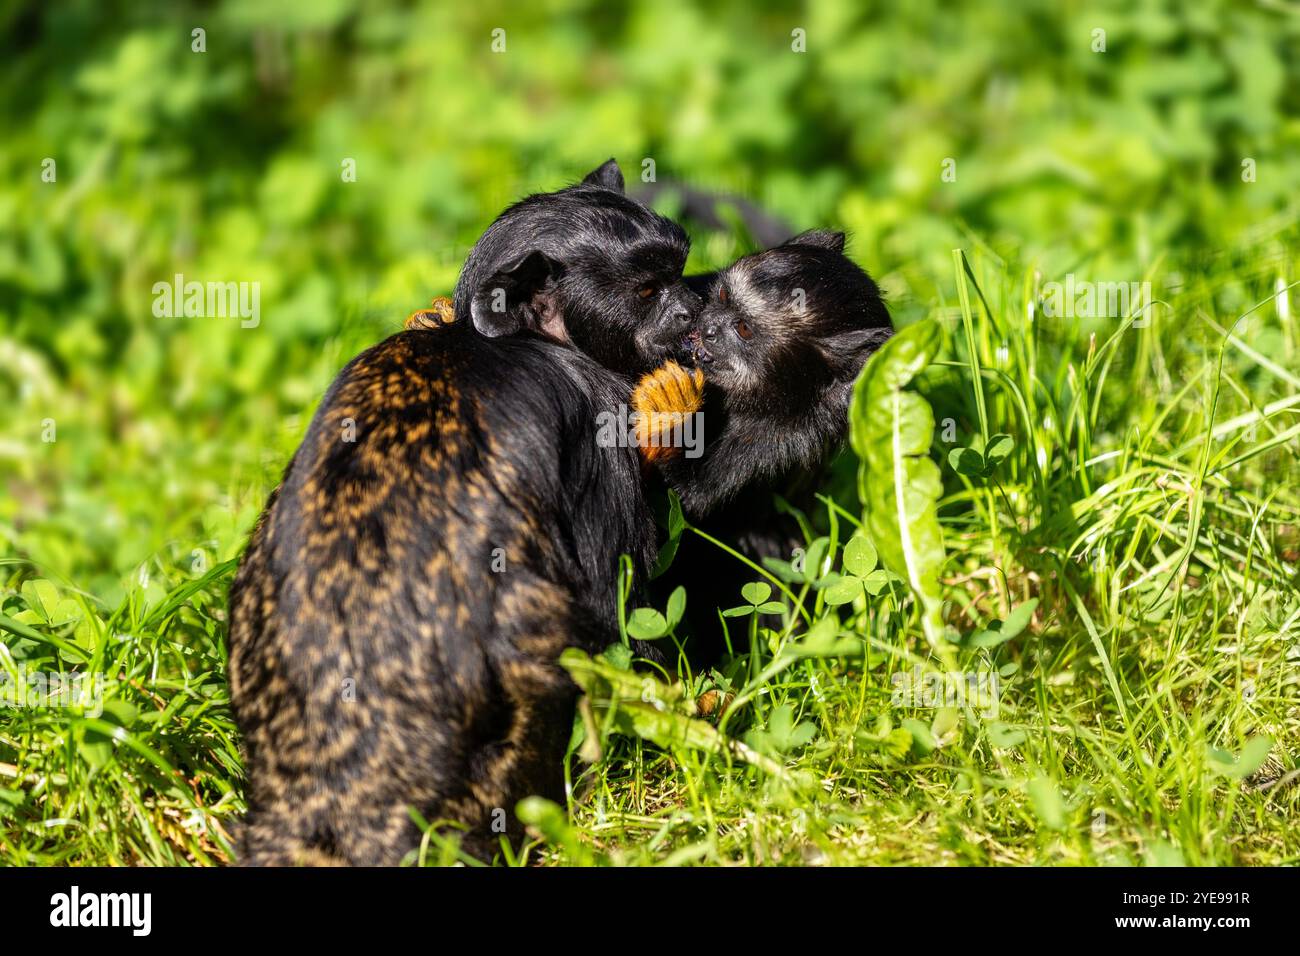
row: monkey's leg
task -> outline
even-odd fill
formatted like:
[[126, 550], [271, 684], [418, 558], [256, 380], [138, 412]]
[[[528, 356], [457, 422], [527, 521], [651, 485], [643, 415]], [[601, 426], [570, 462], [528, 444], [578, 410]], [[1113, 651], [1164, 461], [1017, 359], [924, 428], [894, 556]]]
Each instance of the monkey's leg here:
[[517, 805], [525, 796], [536, 795], [565, 805], [564, 759], [573, 724], [577, 690], [556, 666], [524, 661], [508, 668], [503, 677], [512, 708], [510, 727], [504, 739], [486, 744], [473, 756], [470, 783], [472, 808], [467, 807], [459, 816], [469, 824], [462, 840], [463, 850], [486, 861], [501, 849], [500, 837], [517, 846], [524, 832], [516, 813]]
[[491, 721], [485, 723], [470, 760], [469, 803], [455, 816], [470, 825], [461, 843], [467, 852], [486, 860], [499, 851], [501, 836], [516, 846], [524, 831], [516, 815], [518, 801], [535, 794], [565, 804], [564, 774], [565, 752], [572, 732], [578, 689], [557, 661], [566, 645], [595, 651], [618, 639], [608, 625], [574, 599], [566, 590], [536, 577], [516, 576], [498, 592], [496, 610], [497, 634], [489, 656], [495, 686], [491, 697], [500, 704]]
[[439, 833], [443, 821], [473, 825], [479, 817], [473, 786], [477, 753], [475, 742], [485, 727], [497, 724], [502, 706], [493, 682], [480, 680], [481, 676], [472, 678], [473, 690], [452, 708], [436, 714], [420, 703], [393, 708], [394, 693], [390, 690], [382, 695], [387, 703], [375, 736], [367, 743], [363, 761], [350, 762], [346, 776], [329, 778], [336, 789], [333, 818], [336, 852], [353, 866], [396, 866], [421, 844], [422, 835], [411, 814], [413, 808]]
[[[315, 748], [310, 745], [305, 695], [296, 692], [284, 678], [274, 646], [273, 633], [263, 633], [264, 622], [248, 623], [243, 619], [259, 606], [254, 599], [232, 602], [232, 613], [245, 639], [233, 645], [231, 655], [231, 681], [239, 692], [233, 696], [246, 750], [245, 772], [248, 783], [248, 812], [234, 831], [238, 864], [246, 866], [298, 866], [318, 862], [328, 842], [329, 807], [303, 783], [312, 777]], [[253, 640], [253, 633], [268, 640]], [[253, 592], [240, 591], [241, 598]]]
[[331, 852], [331, 847], [320, 845], [313, 821], [303, 817], [295, 817], [284, 808], [269, 807], [250, 810], [247, 818], [241, 825], [237, 863], [244, 866], [272, 867], [313, 866], [345, 866], [347, 861]]
[[276, 793], [273, 799], [252, 804], [243, 828], [240, 863], [257, 866], [396, 865], [419, 843], [420, 834], [406, 808], [439, 803], [429, 795], [438, 778], [412, 782], [400, 761], [410, 758], [422, 773], [440, 772], [454, 778], [459, 775], [447, 761], [431, 754], [382, 745], [374, 752], [295, 771], [284, 767], [258, 775]]
[[[305, 783], [309, 778], [310, 769], [292, 767], [283, 760], [273, 762], [261, 759], [259, 753], [274, 751], [262, 744], [269, 739], [265, 727], [259, 727], [249, 736], [250, 754], [247, 770], [251, 788], [248, 813], [237, 831], [238, 861], [243, 866], [291, 866], [340, 865], [347, 862], [336, 855], [335, 841], [332, 833], [330, 804], [323, 794], [312, 795]], [[253, 744], [255, 737], [260, 739], [257, 745]]]
[[294, 688], [280, 683], [273, 711], [261, 710], [260, 698], [252, 697], [244, 707], [250, 788], [248, 816], [241, 834], [240, 862], [249, 865], [397, 865], [421, 838], [407, 807], [436, 810], [465, 792], [469, 753], [458, 727], [458, 708], [440, 711], [425, 699], [403, 698], [401, 690], [361, 670], [355, 697], [338, 693], [342, 680], [336, 673]]

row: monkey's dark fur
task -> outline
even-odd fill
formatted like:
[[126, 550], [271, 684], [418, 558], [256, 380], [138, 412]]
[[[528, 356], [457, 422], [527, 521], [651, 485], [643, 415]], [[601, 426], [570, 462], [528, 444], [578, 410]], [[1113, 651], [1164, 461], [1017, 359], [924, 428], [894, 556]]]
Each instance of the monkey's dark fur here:
[[[471, 316], [477, 331], [494, 338], [530, 326], [560, 341], [568, 341], [605, 368], [628, 374], [644, 373], [678, 350], [681, 338], [701, 303], [680, 279], [689, 244], [683, 229], [623, 195], [624, 179], [613, 159], [589, 175], [582, 187], [529, 197], [502, 214], [479, 239], [464, 265], [454, 296], [455, 316]], [[517, 291], [523, 307], [506, 313], [492, 311], [491, 299], [499, 288], [514, 302]]]
[[[774, 556], [788, 560], [794, 547], [804, 544], [796, 522], [773, 512], [773, 492], [808, 507], [826, 464], [844, 440], [853, 385], [868, 357], [892, 334], [890, 318], [875, 282], [844, 254], [844, 234], [818, 230], [796, 236], [776, 248], [742, 258], [720, 272], [687, 278], [705, 303], [690, 333], [696, 358], [706, 374], [704, 411], [709, 437], [701, 458], [675, 457], [660, 466], [667, 483], [680, 495], [686, 515], [712, 535], [735, 545], [754, 560]], [[688, 534], [661, 586], [685, 585], [691, 598], [689, 623], [702, 661], [719, 648], [705, 636], [718, 630], [715, 608], [738, 604], [740, 587], [755, 575], [737, 561], [721, 560], [716, 548]]]
[[555, 660], [567, 645], [595, 652], [617, 640], [616, 582], [619, 554], [630, 554], [641, 574], [653, 558], [654, 538], [635, 448], [597, 447], [596, 415], [628, 400], [629, 374], [642, 371], [681, 341], [683, 326], [698, 303], [680, 280], [689, 245], [681, 229], [622, 195], [622, 177], [612, 159], [576, 187], [526, 199], [501, 215], [471, 252], [455, 291], [457, 322], [446, 330], [401, 332], [359, 355], [335, 379], [253, 534], [230, 594], [231, 701], [246, 744], [249, 811], [240, 841], [240, 860], [253, 864], [395, 864], [419, 842], [408, 806], [431, 821], [453, 820], [467, 827], [463, 847], [490, 859], [502, 826], [513, 841], [519, 834], [514, 803], [531, 792], [563, 800], [563, 754], [570, 733], [576, 689]]

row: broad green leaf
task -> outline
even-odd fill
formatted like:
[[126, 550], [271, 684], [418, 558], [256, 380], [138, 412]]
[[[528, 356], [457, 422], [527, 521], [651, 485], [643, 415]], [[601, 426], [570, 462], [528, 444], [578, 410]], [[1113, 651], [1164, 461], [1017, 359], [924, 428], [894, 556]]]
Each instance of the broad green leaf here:
[[687, 526], [682, 510], [679, 496], [674, 491], [668, 490], [669, 508], [667, 519], [668, 531], [667, 538], [659, 550], [654, 568], [649, 575], [650, 579], [654, 579], [666, 572], [671, 565], [679, 548], [681, 536]]
[[1036, 597], [1019, 605], [1012, 610], [1000, 628], [1000, 633], [1008, 639], [1018, 636], [1028, 625], [1039, 602]]
[[851, 576], [841, 576], [823, 591], [826, 603], [833, 606], [837, 606], [851, 602], [863, 594], [863, 583], [859, 578]]
[[630, 671], [632, 664], [633, 656], [630, 648], [621, 643], [616, 643], [605, 649], [603, 656], [611, 665], [621, 671]]
[[516, 805], [515, 814], [521, 822], [536, 829], [549, 844], [563, 847], [576, 865], [587, 866], [594, 865], [597, 859], [591, 848], [581, 837], [577, 828], [571, 825], [566, 810], [558, 804], [539, 796], [527, 796]]
[[887, 736], [883, 744], [884, 749], [892, 756], [897, 759], [901, 759], [906, 756], [913, 746], [913, 736], [912, 731], [904, 727], [900, 727], [891, 731]]
[[1206, 748], [1210, 768], [1217, 773], [1235, 779], [1243, 779], [1254, 773], [1263, 765], [1273, 745], [1273, 741], [1270, 737], [1258, 736], [1250, 739], [1245, 745], [1239, 758], [1226, 751], [1215, 748]]
[[950, 654], [943, 639], [942, 594], [938, 575], [946, 554], [935, 505], [942, 491], [939, 469], [928, 457], [933, 433], [933, 412], [923, 398], [903, 388], [933, 360], [943, 341], [940, 326], [931, 320], [913, 325], [898, 333], [870, 358], [855, 386], [850, 416], [851, 443], [860, 460], [859, 491], [866, 513], [868, 531], [885, 567], [905, 579], [920, 604], [923, 628], [932, 647], [942, 654]]
[[77, 720], [74, 725], [74, 737], [79, 752], [92, 772], [98, 772], [112, 760], [114, 755], [114, 741], [123, 738], [130, 723], [134, 721], [136, 712], [134, 707], [119, 700], [113, 700], [105, 703], [101, 719]]
[[995, 748], [1004, 749], [1016, 747], [1027, 739], [1027, 734], [1022, 730], [998, 721], [990, 721], [985, 728], [989, 741]]
[[81, 607], [74, 598], [66, 597], [59, 600], [50, 616], [50, 623], [54, 625], [60, 625], [79, 620], [84, 616]]
[[819, 537], [810, 544], [803, 558], [803, 571], [802, 580], [807, 583], [813, 583], [821, 579], [826, 558], [829, 547], [829, 539], [825, 537]]
[[652, 687], [660, 701], [671, 701], [680, 699], [684, 692], [679, 686], [664, 685], [643, 674], [623, 668], [620, 662], [615, 660], [617, 649], [627, 650], [622, 644], [613, 644], [595, 659], [576, 649], [568, 649], [561, 654], [560, 662], [570, 673], [573, 679], [585, 692], [594, 697], [630, 697], [641, 699], [645, 694], [647, 687]]
[[869, 594], [873, 597], [879, 595], [889, 582], [889, 573], [882, 569], [876, 569], [866, 576], [863, 582]]
[[44, 621], [52, 623], [59, 623], [56, 617], [56, 611], [60, 602], [60, 596], [57, 587], [50, 581], [43, 579], [35, 579], [24, 582], [21, 592], [28, 606], [42, 617]]
[[628, 634], [635, 638], [642, 640], [654, 640], [662, 637], [667, 633], [669, 625], [663, 614], [652, 608], [638, 608], [633, 611], [628, 620], [627, 625]]
[[1030, 780], [1027, 787], [1032, 806], [1041, 824], [1048, 829], [1060, 831], [1065, 828], [1065, 810], [1063, 801], [1058, 788], [1054, 781], [1044, 776], [1039, 776]]
[[1010, 639], [1010, 635], [1004, 635], [1001, 630], [1002, 622], [994, 620], [988, 628], [975, 632], [971, 637], [969, 642], [971, 646], [979, 648], [990, 648], [998, 646]]
[[981, 648], [992, 648], [1007, 642], [1020, 634], [1029, 623], [1039, 600], [1035, 598], [1023, 603], [1012, 610], [1005, 621], [992, 620], [988, 628], [977, 632], [972, 635], [969, 642], [971, 646]]
[[843, 558], [843, 566], [845, 571], [859, 578], [863, 578], [876, 568], [878, 558], [876, 550], [868, 538], [861, 535], [855, 535], [845, 544]]
[[765, 603], [771, 594], [771, 587], [767, 584], [763, 582], [752, 582], [743, 586], [741, 591], [743, 598], [752, 605], [757, 606]]
[[796, 782], [781, 765], [737, 741], [725, 737], [709, 723], [692, 717], [678, 709], [684, 705], [682, 685], [667, 686], [647, 675], [620, 670], [575, 648], [570, 648], [561, 653], [560, 663], [587, 696], [599, 725], [608, 719], [617, 733], [642, 738], [665, 748], [686, 747], [712, 753], [728, 750], [733, 755], [788, 783]]
[[951, 450], [948, 457], [949, 465], [959, 474], [969, 477], [978, 477], [984, 473], [985, 463], [983, 456], [977, 451], [970, 447], [960, 447]]
[[787, 583], [799, 583], [804, 581], [804, 572], [796, 571], [792, 563], [784, 560], [765, 556], [762, 561], [763, 565], [778, 578]]
[[103, 703], [102, 718], [125, 729], [131, 729], [139, 715], [138, 709], [130, 703], [119, 698], [113, 698]]
[[861, 639], [850, 635], [841, 635], [839, 622], [834, 615], [828, 615], [817, 620], [806, 634], [797, 641], [786, 646], [782, 652], [786, 655], [794, 658], [817, 657], [855, 657], [860, 656], [865, 645]]
[[84, 649], [51, 634], [44, 633], [28, 626], [29, 622], [20, 621], [0, 613], [0, 630], [7, 631], [25, 639], [56, 648], [64, 659], [75, 663], [84, 662], [90, 658], [90, 654]]
[[912, 747], [922, 756], [929, 754], [936, 749], [938, 745], [930, 729], [921, 721], [915, 718], [905, 718], [900, 725], [912, 735]]
[[675, 627], [682, 619], [686, 605], [686, 592], [684, 587], [678, 586], [670, 595], [667, 605], [667, 622], [670, 629]]
[[1173, 867], [1182, 867], [1186, 865], [1185, 860], [1179, 848], [1165, 840], [1155, 840], [1147, 849], [1144, 863], [1149, 866], [1166, 868]]
[[686, 523], [681, 505], [680, 499], [675, 491], [668, 491], [669, 501], [668, 530], [670, 537], [676, 538], [680, 537], [686, 527]]
[[775, 707], [770, 713], [767, 726], [768, 731], [780, 738], [786, 738], [794, 725], [794, 707], [787, 703]]
[[82, 758], [93, 773], [99, 771], [112, 759], [113, 753], [112, 745], [108, 737], [92, 730], [85, 730], [76, 735], [78, 751]]
[[26, 797], [24, 791], [0, 787], [0, 819], [11, 817], [15, 815], [14, 811], [24, 803]]
[[954, 707], [939, 708], [931, 724], [931, 733], [941, 746], [947, 742], [947, 738], [958, 730], [962, 719], [960, 711]]
[[1015, 444], [1014, 439], [1008, 434], [998, 434], [991, 437], [988, 444], [983, 453], [987, 468], [990, 472], [1014, 450]]
[[794, 750], [805, 746], [815, 738], [816, 734], [816, 726], [811, 722], [802, 722], [794, 727], [788, 740], [788, 750]]

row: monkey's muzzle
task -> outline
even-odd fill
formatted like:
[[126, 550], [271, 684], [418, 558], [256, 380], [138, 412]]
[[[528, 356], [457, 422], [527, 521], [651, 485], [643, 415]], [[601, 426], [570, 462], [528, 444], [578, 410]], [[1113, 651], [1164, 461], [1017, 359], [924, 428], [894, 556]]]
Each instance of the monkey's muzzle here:
[[705, 364], [713, 362], [713, 355], [709, 350], [700, 327], [696, 326], [690, 329], [683, 340], [683, 349], [695, 363]]

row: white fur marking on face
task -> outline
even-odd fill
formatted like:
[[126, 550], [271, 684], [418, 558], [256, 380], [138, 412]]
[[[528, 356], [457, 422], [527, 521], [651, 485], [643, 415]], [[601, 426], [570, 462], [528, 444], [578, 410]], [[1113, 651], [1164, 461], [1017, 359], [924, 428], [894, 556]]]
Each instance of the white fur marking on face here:
[[743, 264], [738, 267], [733, 266], [725, 275], [733, 306], [746, 316], [752, 319], [758, 335], [777, 343], [787, 340], [795, 335], [793, 309], [794, 300], [792, 295], [778, 294], [774, 302], [768, 294], [758, 289], [752, 281], [748, 264]]
[[717, 379], [719, 385], [732, 397], [743, 396], [751, 390], [759, 387], [762, 383], [762, 376], [748, 363], [728, 364], [727, 370], [718, 374]]
[[764, 297], [755, 290], [750, 280], [749, 269], [742, 267], [729, 269], [726, 275], [726, 283], [733, 307], [749, 316], [762, 315], [766, 308]]

